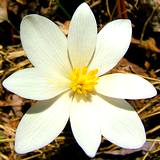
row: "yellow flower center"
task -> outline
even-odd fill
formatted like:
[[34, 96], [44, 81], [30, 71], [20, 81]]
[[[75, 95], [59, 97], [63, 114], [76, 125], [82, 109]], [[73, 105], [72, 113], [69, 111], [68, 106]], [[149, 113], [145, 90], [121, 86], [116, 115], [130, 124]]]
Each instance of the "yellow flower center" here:
[[70, 87], [75, 93], [82, 94], [87, 94], [93, 92], [95, 88], [95, 84], [96, 85], [99, 78], [99, 77], [96, 76], [96, 75], [98, 71], [98, 69], [93, 70], [89, 71], [88, 72], [88, 67], [84, 67], [82, 68], [74, 68], [70, 76], [71, 84], [70, 82]]

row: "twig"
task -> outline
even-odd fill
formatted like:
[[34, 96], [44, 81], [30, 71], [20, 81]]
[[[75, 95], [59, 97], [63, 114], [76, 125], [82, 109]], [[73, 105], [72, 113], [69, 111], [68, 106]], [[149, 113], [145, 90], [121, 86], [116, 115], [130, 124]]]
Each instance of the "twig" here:
[[118, 7], [119, 1], [117, 0], [115, 5], [112, 11], [111, 16], [112, 18], [114, 16], [115, 12]]
[[157, 112], [153, 113], [146, 115], [140, 118], [143, 119], [141, 120], [148, 118], [149, 118], [153, 116], [158, 115], [160, 114], [160, 112]]
[[149, 150], [142, 159], [143, 160], [145, 160], [148, 156], [150, 152], [154, 146], [156, 142], [157, 141], [153, 141], [153, 142], [150, 148], [149, 149]]
[[160, 139], [146, 139], [147, 142], [160, 142]]
[[112, 20], [112, 16], [110, 12], [109, 4], [108, 0], [106, 0], [106, 5], [107, 13], [109, 17], [110, 20]]
[[0, 139], [0, 143], [9, 142], [13, 142], [15, 140], [13, 139]]
[[[145, 104], [147, 105], [144, 105], [139, 111], [138, 109], [138, 114], [142, 113], [143, 111], [152, 105], [156, 102], [157, 102], [157, 97], [154, 99], [150, 101], [152, 102]], [[159, 98], [158, 97], [158, 99], [159, 99]]]
[[0, 160], [1, 158], [5, 160], [9, 160], [9, 158], [7, 156], [0, 152]]
[[159, 125], [155, 127], [146, 132], [146, 134], [149, 134], [154, 132], [160, 129], [160, 125]]
[[37, 153], [39, 154], [36, 154], [32, 156], [25, 158], [21, 159], [24, 160], [28, 160], [38, 157], [42, 155], [42, 153]]
[[97, 0], [99, 1], [95, 1], [92, 5], [91, 3], [90, 8], [92, 8], [100, 4], [101, 2], [101, 0]]
[[146, 28], [148, 24], [152, 18], [154, 14], [159, 7], [159, 5], [153, 9], [152, 12], [146, 21], [143, 27], [140, 39], [140, 43], [143, 39]]
[[67, 17], [69, 19], [71, 19], [71, 16], [67, 11], [61, 4], [59, 0], [56, 0], [56, 2], [57, 4]]

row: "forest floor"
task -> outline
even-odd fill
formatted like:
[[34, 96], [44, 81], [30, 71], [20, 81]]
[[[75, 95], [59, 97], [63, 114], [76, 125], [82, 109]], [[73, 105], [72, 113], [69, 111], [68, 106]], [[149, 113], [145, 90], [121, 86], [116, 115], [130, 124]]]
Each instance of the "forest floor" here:
[[[78, 145], [73, 137], [69, 124], [68, 123], [62, 134], [59, 135], [52, 143], [41, 149], [27, 154], [21, 155], [16, 154], [14, 150], [14, 139], [17, 126], [20, 120], [24, 114], [34, 102], [34, 101], [22, 98], [8, 91], [2, 86], [1, 82], [15, 71], [32, 66], [30, 62], [26, 57], [20, 42], [19, 30], [20, 22], [25, 15], [33, 13], [39, 14], [47, 17], [56, 23], [67, 36], [68, 32], [68, 28], [72, 14], [79, 4], [83, 2], [83, 0], [68, 0], [67, 2], [64, 0], [7, 0], [0, 0], [0, 160], [27, 160], [34, 159], [41, 160], [45, 159], [66, 160], [66, 159], [73, 160], [88, 160], [91, 158], [88, 158]], [[157, 90], [158, 94], [152, 98], [143, 100], [129, 100], [128, 102], [135, 108], [143, 122], [146, 130], [147, 137], [147, 141], [142, 148], [133, 150], [124, 149], [112, 144], [103, 138], [99, 149], [95, 158], [91, 160], [160, 160], [160, 77], [160, 3], [158, 0], [148, 1], [141, 0], [137, 1], [123, 0], [112, 1], [106, 0], [87, 0], [87, 2], [91, 8], [96, 18], [99, 30], [109, 21], [120, 18], [128, 18], [131, 20], [133, 28], [132, 41], [130, 47], [125, 56], [111, 72], [122, 72], [133, 73], [141, 76], [152, 83]]]

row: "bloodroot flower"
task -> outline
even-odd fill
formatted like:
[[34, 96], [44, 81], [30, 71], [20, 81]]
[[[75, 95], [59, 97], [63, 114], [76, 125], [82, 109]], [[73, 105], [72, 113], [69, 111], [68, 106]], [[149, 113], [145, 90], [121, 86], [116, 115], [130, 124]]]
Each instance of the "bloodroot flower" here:
[[3, 86], [12, 92], [22, 97], [40, 101], [32, 106], [24, 116], [20, 122], [16, 132], [15, 141], [15, 149], [17, 153], [23, 154], [43, 147], [48, 144], [60, 134], [64, 128], [69, 119], [75, 139], [88, 156], [94, 157], [97, 151], [101, 141], [101, 135], [111, 142], [121, 147], [132, 149], [138, 148], [142, 146], [146, 139], [145, 131], [142, 123], [138, 115], [135, 111], [125, 99], [132, 99], [149, 98], [156, 95], [156, 91], [152, 84], [137, 75], [117, 73], [111, 74], [104, 74], [115, 66], [124, 55], [128, 48], [131, 40], [131, 34], [132, 30], [130, 21], [121, 19], [110, 22], [97, 34], [97, 30], [96, 21], [92, 12], [87, 4], [83, 3], [78, 7], [73, 16], [70, 24], [68, 37], [66, 37], [55, 24], [46, 18], [38, 15], [28, 15], [22, 21], [20, 29], [20, 33], [23, 47], [29, 59], [34, 67], [21, 70], [14, 73], [3, 82]]

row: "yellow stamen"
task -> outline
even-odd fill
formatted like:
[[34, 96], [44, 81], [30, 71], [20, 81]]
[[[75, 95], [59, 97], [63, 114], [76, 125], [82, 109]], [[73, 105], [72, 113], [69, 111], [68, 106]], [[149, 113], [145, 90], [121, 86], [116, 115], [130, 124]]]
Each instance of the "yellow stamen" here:
[[88, 67], [84, 67], [82, 68], [74, 68], [70, 76], [71, 84], [70, 82], [70, 87], [75, 93], [82, 94], [87, 94], [93, 92], [95, 88], [95, 84], [96, 85], [99, 78], [99, 77], [96, 76], [96, 75], [98, 71], [98, 69], [93, 70], [89, 71], [88, 72]]

